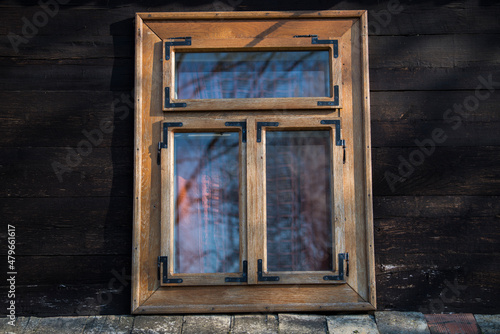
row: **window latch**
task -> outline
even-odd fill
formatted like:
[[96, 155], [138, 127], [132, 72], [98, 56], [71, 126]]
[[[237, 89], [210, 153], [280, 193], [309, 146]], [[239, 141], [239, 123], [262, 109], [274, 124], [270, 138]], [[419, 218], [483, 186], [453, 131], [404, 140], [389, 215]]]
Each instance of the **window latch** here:
[[338, 271], [338, 275], [332, 276], [334, 275], [327, 275], [322, 278], [327, 281], [331, 280], [338, 281], [343, 281], [344, 279], [344, 259], [346, 262], [346, 267], [345, 276], [349, 276], [349, 258], [348, 253], [339, 253], [338, 256], [338, 267], [339, 267]]

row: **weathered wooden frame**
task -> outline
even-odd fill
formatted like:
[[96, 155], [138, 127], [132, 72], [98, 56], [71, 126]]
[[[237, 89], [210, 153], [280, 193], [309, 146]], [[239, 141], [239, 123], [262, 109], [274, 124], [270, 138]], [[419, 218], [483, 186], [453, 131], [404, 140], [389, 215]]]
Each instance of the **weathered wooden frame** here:
[[[246, 146], [242, 142], [242, 132], [240, 127], [230, 126], [225, 125], [226, 122], [242, 122], [239, 118], [209, 119], [178, 117], [176, 118], [169, 118], [169, 122], [179, 122], [183, 123], [182, 127], [172, 128], [167, 132], [169, 144], [167, 148], [162, 150], [161, 169], [161, 187], [162, 191], [161, 210], [161, 255], [167, 255], [169, 259], [174, 259], [174, 228], [175, 218], [174, 181], [174, 166], [175, 160], [174, 155], [175, 143], [174, 134], [177, 132], [239, 132], [240, 139], [239, 152], [239, 161], [240, 169], [239, 182], [240, 186], [239, 203], [240, 239], [240, 272], [243, 268], [242, 261], [247, 258], [246, 231], [246, 192], [242, 190], [246, 189]], [[168, 278], [181, 278], [183, 281], [182, 286], [221, 285], [233, 284], [234, 285], [243, 284], [238, 282], [229, 283], [225, 282], [225, 277], [240, 277], [243, 273], [217, 273], [195, 274], [180, 274], [174, 273], [174, 261], [169, 261], [168, 274]], [[177, 286], [180, 284], [170, 283], [161, 283], [161, 285], [168, 286]]]
[[[163, 98], [173, 103], [185, 103], [186, 107], [182, 107], [182, 111], [236, 110], [303, 109], [324, 109], [341, 108], [341, 98], [335, 106], [318, 106], [318, 102], [334, 102], [334, 86], [340, 87], [342, 82], [341, 73], [341, 56], [335, 58], [332, 44], [311, 44], [311, 38], [296, 38], [292, 35], [288, 36], [277, 35], [279, 37], [261, 38], [214, 38], [210, 39], [204, 38], [195, 38], [190, 46], [169, 46], [169, 59], [166, 60], [164, 48], [163, 67]], [[249, 51], [264, 51], [269, 50], [278, 51], [327, 50], [329, 54], [330, 78], [329, 77], [330, 97], [298, 97], [292, 98], [224, 99], [178, 99], [174, 98], [175, 86], [175, 62], [176, 52], [185, 52]], [[163, 111], [180, 111], [179, 108], [169, 108], [164, 106]], [[169, 96], [165, 96], [165, 87], [171, 87]]]
[[[267, 122], [278, 122], [279, 126], [262, 127], [262, 141], [255, 144], [256, 168], [254, 177], [250, 171], [247, 173], [256, 179], [247, 181], [257, 183], [256, 198], [252, 199], [256, 204], [259, 217], [253, 220], [251, 228], [255, 229], [255, 237], [248, 240], [249, 246], [249, 263], [255, 264], [257, 259], [262, 259], [264, 275], [279, 276], [280, 280], [276, 282], [269, 281], [259, 282], [255, 274], [249, 282], [257, 284], [343, 284], [343, 282], [323, 280], [324, 275], [337, 275], [339, 270], [337, 260], [337, 254], [345, 252], [346, 246], [344, 242], [345, 226], [353, 223], [353, 221], [346, 222], [344, 218], [343, 190], [342, 177], [343, 164], [342, 159], [343, 147], [335, 144], [336, 128], [332, 125], [322, 125], [323, 116], [314, 116], [305, 117], [297, 116], [267, 116], [263, 119]], [[266, 172], [266, 140], [265, 135], [267, 131], [284, 131], [287, 130], [329, 130], [331, 142], [331, 157], [332, 203], [332, 246], [333, 252], [332, 263], [333, 271], [299, 272], [271, 271], [267, 270], [267, 243]], [[250, 124], [251, 128], [256, 126], [255, 122], [263, 120], [255, 116]], [[252, 142], [256, 142], [256, 138], [252, 138]], [[254, 271], [248, 271], [250, 275]]]
[[[371, 179], [371, 157], [369, 99], [367, 11], [322, 11], [318, 12], [238, 12], [174, 13], [140, 13], [136, 14], [135, 143], [133, 260], [132, 281], [132, 312], [136, 314], [158, 313], [251, 312], [352, 310], [374, 310], [376, 306]], [[345, 278], [346, 284], [311, 284], [263, 285], [255, 284], [256, 263], [249, 262], [249, 284], [202, 286], [161, 286], [157, 276], [157, 258], [161, 253], [161, 215], [163, 202], [161, 198], [161, 169], [156, 162], [156, 147], [161, 138], [162, 122], [180, 119], [221, 119], [229, 121], [245, 119], [249, 122], [280, 118], [284, 120], [291, 116], [299, 118], [341, 119], [342, 137], [346, 142], [346, 161], [342, 168], [343, 177], [342, 184], [345, 227], [345, 250], [350, 255], [350, 274]], [[316, 34], [322, 38], [337, 38], [342, 59], [342, 82], [340, 88], [342, 108], [315, 108], [293, 109], [281, 104], [269, 104], [252, 111], [234, 104], [204, 112], [202, 106], [191, 110], [163, 110], [163, 40], [187, 35], [210, 38], [215, 34], [223, 38], [253, 38], [259, 43], [257, 36], [301, 35]], [[259, 201], [260, 183], [247, 174], [247, 240], [258, 240], [259, 230], [257, 222], [262, 220]], [[247, 164], [256, 164], [259, 149], [257, 143], [247, 140]], [[247, 126], [248, 136], [253, 138], [255, 127]], [[221, 28], [207, 30], [206, 24]], [[249, 26], [256, 27], [249, 30], [252, 36], [246, 35]]]

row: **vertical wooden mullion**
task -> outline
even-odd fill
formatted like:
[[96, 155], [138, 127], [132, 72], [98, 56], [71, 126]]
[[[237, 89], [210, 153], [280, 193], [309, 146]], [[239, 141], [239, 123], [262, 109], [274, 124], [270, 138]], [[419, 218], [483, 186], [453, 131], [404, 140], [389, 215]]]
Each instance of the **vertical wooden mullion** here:
[[260, 147], [263, 143], [257, 143], [256, 120], [255, 116], [247, 118], [247, 173], [246, 177], [247, 183], [247, 229], [248, 251], [248, 284], [258, 284], [257, 273], [257, 260], [262, 258], [262, 248], [264, 247], [262, 226], [264, 218], [262, 214], [261, 202], [262, 192], [261, 167], [263, 156]]

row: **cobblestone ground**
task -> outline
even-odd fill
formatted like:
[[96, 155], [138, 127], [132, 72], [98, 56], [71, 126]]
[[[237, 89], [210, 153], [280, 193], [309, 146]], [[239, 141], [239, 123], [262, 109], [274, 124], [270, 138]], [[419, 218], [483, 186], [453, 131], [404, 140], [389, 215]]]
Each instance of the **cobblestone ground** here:
[[77, 317], [51, 317], [47, 318], [29, 317], [18, 317], [15, 321], [15, 326], [10, 325], [8, 317], [0, 319], [0, 333], [24, 333], [51, 334], [80, 333], [87, 334], [108, 333], [145, 334], [164, 333], [187, 334], [235, 334], [252, 333], [301, 334], [316, 333], [339, 334], [395, 334], [474, 333], [500, 333], [500, 315], [447, 315], [433, 316], [415, 312], [393, 312], [387, 311], [370, 314], [336, 315], [288, 314], [211, 315], [141, 316], [99, 316]]

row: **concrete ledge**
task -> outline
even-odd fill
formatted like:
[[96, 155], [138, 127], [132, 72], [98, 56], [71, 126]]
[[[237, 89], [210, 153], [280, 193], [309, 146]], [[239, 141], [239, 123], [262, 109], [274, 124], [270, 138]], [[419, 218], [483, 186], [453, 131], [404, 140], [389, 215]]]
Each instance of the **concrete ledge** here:
[[476, 314], [474, 316], [478, 325], [481, 330], [482, 334], [496, 334], [500, 333], [500, 315], [482, 315]]
[[430, 334], [425, 317], [422, 313], [416, 312], [397, 312], [386, 311], [382, 312], [375, 312], [375, 318], [378, 329], [381, 334]]
[[331, 316], [327, 317], [328, 333], [331, 334], [344, 334], [348, 333], [371, 334], [379, 334], [379, 332], [373, 316], [367, 315], [344, 315], [340, 316]]
[[230, 332], [231, 324], [231, 316], [227, 315], [196, 315], [192, 316], [184, 316], [182, 328], [182, 334], [226, 334]]
[[182, 328], [183, 320], [182, 316], [138, 316], [134, 318], [133, 328], [131, 332], [133, 334], [150, 334], [171, 333], [180, 334]]
[[248, 315], [235, 315], [233, 319], [233, 324], [231, 334], [248, 334], [252, 333], [267, 334], [279, 334], [278, 323], [278, 316], [270, 314], [268, 315], [256, 315], [250, 314]]
[[323, 333], [327, 333], [327, 327], [326, 320], [325, 316], [313, 315], [284, 314], [278, 314], [279, 326], [279, 333], [296, 334], [308, 334]]
[[[9, 325], [7, 317], [0, 318], [0, 333], [27, 334], [35, 333], [40, 334], [56, 333], [61, 334], [69, 333], [96, 334], [112, 333], [127, 334], [242, 334], [250, 333], [265, 334], [327, 334], [349, 334], [353, 333], [362, 334], [431, 334], [426, 319], [422, 313], [414, 312], [399, 312], [386, 311], [376, 312], [374, 316], [364, 314], [352, 315], [333, 315], [329, 316], [305, 314], [258, 314], [236, 315], [193, 315], [161, 316], [94, 316], [37, 318], [39, 317], [17, 317], [14, 326]], [[500, 333], [500, 315], [473, 315], [483, 334]]]

